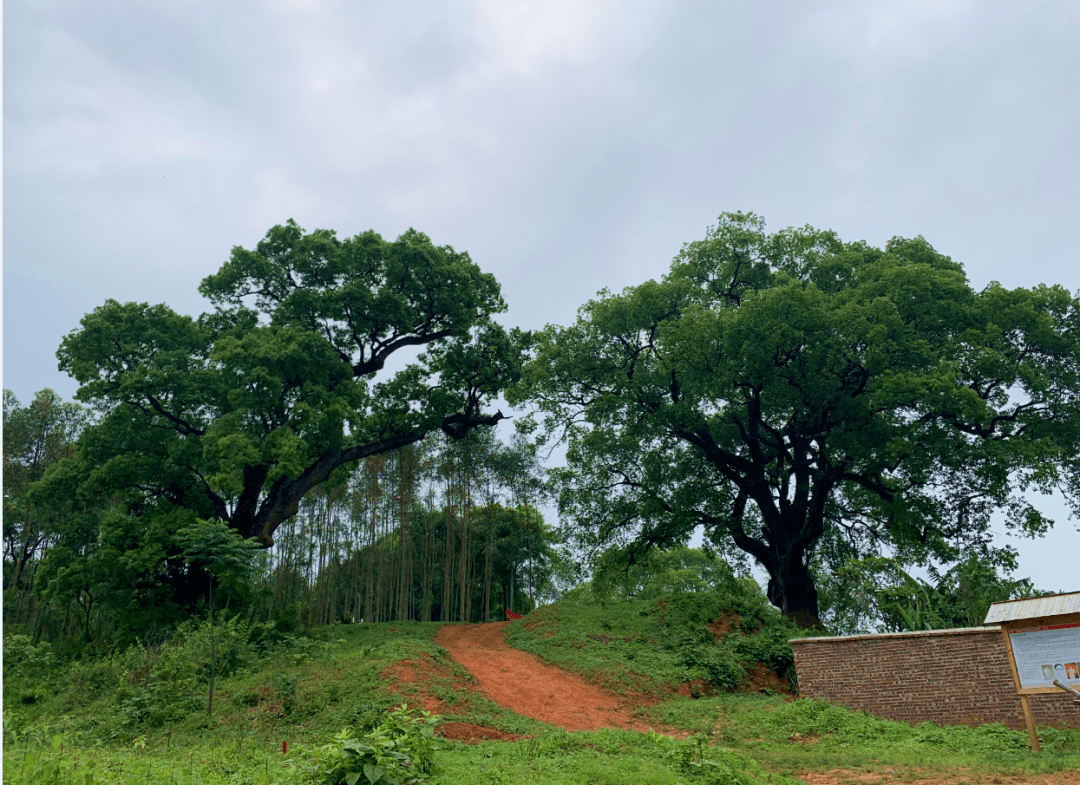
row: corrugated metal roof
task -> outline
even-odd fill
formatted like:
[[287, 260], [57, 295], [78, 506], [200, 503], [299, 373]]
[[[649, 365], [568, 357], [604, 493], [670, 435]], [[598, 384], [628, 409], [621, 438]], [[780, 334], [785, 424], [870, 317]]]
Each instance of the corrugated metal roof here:
[[1022, 619], [1046, 617], [1076, 613], [1080, 613], [1080, 592], [1067, 593], [992, 603], [983, 624], [993, 624]]

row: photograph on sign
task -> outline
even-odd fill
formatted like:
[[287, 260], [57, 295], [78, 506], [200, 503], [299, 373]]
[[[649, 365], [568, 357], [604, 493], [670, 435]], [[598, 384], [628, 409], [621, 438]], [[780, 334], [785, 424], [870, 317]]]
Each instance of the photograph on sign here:
[[1080, 683], [1080, 623], [1014, 629], [1009, 631], [1009, 637], [1022, 689], [1049, 686], [1056, 680], [1071, 687]]

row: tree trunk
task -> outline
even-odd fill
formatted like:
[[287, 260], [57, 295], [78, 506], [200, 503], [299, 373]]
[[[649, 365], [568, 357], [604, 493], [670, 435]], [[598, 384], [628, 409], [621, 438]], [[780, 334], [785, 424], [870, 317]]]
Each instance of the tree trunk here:
[[9, 584], [8, 588], [13, 589], [18, 587], [19, 580], [31, 555], [35, 551], [40, 540], [36, 539], [32, 547], [30, 542], [31, 538], [31, 512], [33, 508], [28, 506], [27, 514], [23, 523], [24, 527], [23, 536], [21, 543], [21, 553], [15, 560], [14, 573]]
[[483, 613], [483, 621], [485, 624], [491, 620], [491, 613], [490, 602], [491, 596], [492, 560], [494, 544], [494, 514], [489, 517], [486, 533], [485, 549], [484, 586]]
[[209, 617], [211, 628], [211, 667], [209, 684], [208, 705], [208, 716], [213, 717], [213, 703], [217, 666], [217, 642], [216, 627], [214, 623], [212, 578], [211, 577], [209, 593]]
[[742, 516], [748, 495], [741, 495], [734, 508], [732, 516], [724, 522], [737, 547], [753, 557], [770, 574], [766, 592], [770, 602], [802, 629], [824, 629], [819, 617], [818, 597], [812, 574], [806, 564], [808, 553], [823, 532], [823, 506], [820, 501], [828, 494], [815, 494], [815, 498], [807, 505], [778, 510], [767, 493], [761, 494], [755, 501], [765, 520], [763, 540], [748, 535], [742, 525]]
[[90, 631], [90, 622], [92, 609], [94, 602], [93, 596], [90, 592], [86, 591], [85, 610], [84, 637], [84, 642], [88, 644], [91, 640]]
[[774, 570], [770, 570], [770, 579], [768, 583], [767, 594], [769, 600], [800, 628], [809, 629], [825, 629], [819, 618], [818, 594], [811, 574], [801, 558], [785, 558]]
[[432, 498], [429, 492], [424, 518], [424, 527], [421, 584], [421, 601], [420, 620], [426, 622], [432, 621], [432, 602], [434, 590], [435, 556], [436, 547], [435, 528], [435, 523]]

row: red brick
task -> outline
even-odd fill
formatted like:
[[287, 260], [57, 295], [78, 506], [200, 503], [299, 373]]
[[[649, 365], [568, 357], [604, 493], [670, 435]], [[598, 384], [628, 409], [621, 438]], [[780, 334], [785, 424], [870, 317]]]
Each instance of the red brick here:
[[[826, 638], [808, 638], [792, 640], [800, 695], [823, 699], [883, 718], [915, 723], [929, 720], [939, 724], [977, 724], [998, 722], [1019, 730], [1024, 727], [1022, 709], [1014, 685], [1000, 628], [988, 627], [924, 632]], [[1028, 697], [1037, 724], [1080, 727], [1080, 706], [1064, 693]]]

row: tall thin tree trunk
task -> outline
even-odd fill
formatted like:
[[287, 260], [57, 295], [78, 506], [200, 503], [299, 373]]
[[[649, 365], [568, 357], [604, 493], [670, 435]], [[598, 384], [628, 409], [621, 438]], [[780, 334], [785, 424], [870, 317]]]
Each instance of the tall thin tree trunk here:
[[434, 582], [436, 551], [435, 522], [433, 491], [429, 489], [424, 521], [424, 541], [422, 561], [421, 592], [421, 620], [427, 622], [431, 621], [432, 602], [434, 593]]
[[491, 611], [490, 607], [491, 591], [492, 561], [494, 542], [494, 514], [492, 510], [488, 517], [485, 541], [484, 591], [483, 612], [483, 618], [482, 620], [485, 624], [491, 620]]
[[209, 590], [209, 617], [211, 628], [211, 666], [208, 701], [208, 716], [212, 717], [213, 709], [213, 701], [215, 684], [217, 669], [217, 640], [216, 627], [214, 623], [213, 592], [213, 580], [211, 576]]

